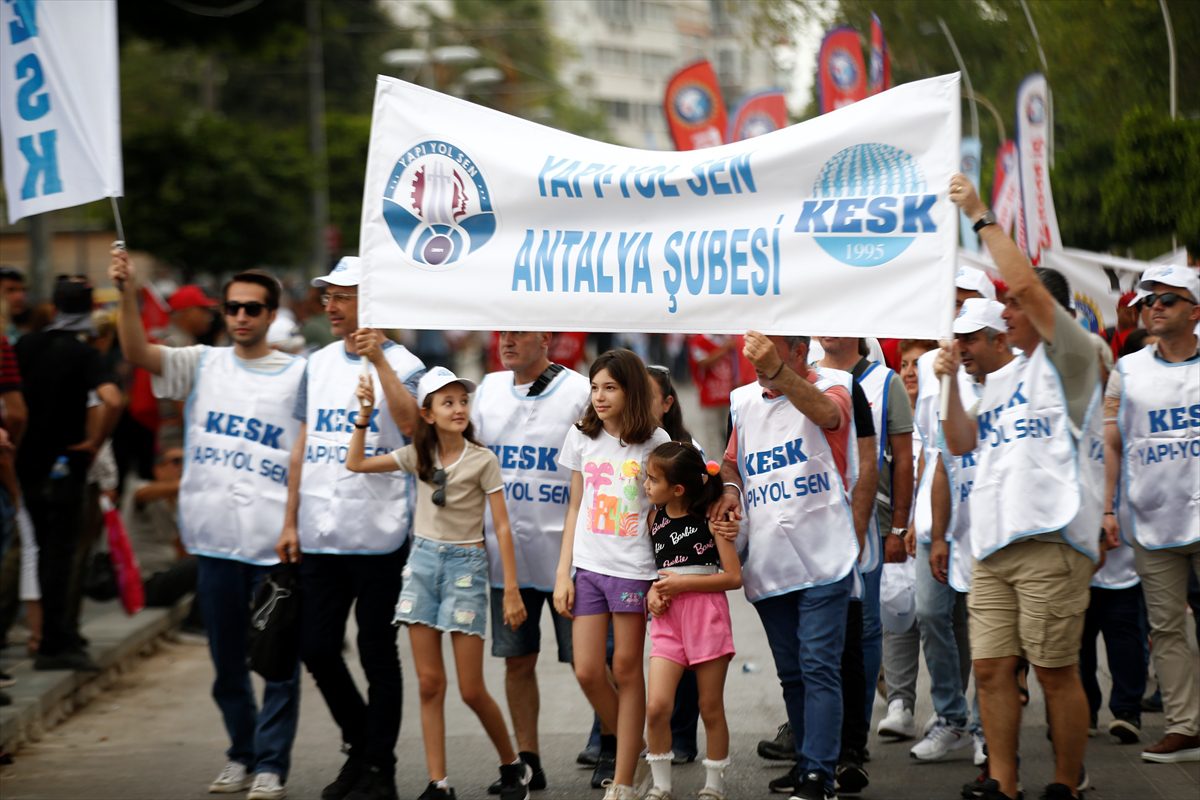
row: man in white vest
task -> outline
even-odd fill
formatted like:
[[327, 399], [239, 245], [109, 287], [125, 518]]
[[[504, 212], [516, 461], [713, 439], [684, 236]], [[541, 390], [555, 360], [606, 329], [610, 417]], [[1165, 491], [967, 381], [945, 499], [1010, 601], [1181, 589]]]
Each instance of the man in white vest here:
[[[1077, 798], [1087, 737], [1088, 708], [1078, 671], [1078, 657], [1091, 577], [1100, 554], [1100, 517], [1103, 485], [1102, 442], [1099, 407], [1099, 365], [1090, 335], [1072, 318], [1067, 281], [1052, 269], [1035, 271], [1013, 241], [1003, 233], [967, 178], [957, 173], [950, 181], [950, 198], [973, 222], [1008, 287], [1004, 315], [1010, 344], [1022, 354], [988, 376], [976, 415], [967, 415], [956, 381], [950, 380], [949, 413], [942, 425], [949, 451], [956, 456], [979, 450], [971, 501], [971, 545], [976, 560], [968, 602], [971, 647], [989, 756], [990, 779], [979, 787], [986, 800], [1018, 797], [1017, 755], [1021, 709], [1016, 670], [1022, 656], [1035, 667], [1045, 697], [1055, 755], [1055, 778], [1042, 795], [1047, 800]], [[943, 349], [934, 367], [939, 376], [956, 376], [960, 364], [952, 349]]]
[[745, 514], [747, 536], [739, 538], [745, 593], [760, 615], [774, 658], [795, 743], [792, 796], [804, 800], [834, 798], [834, 777], [839, 753], [843, 711], [840, 667], [855, 563], [859, 553], [849, 495], [852, 376], [837, 370], [814, 371], [807, 364], [809, 337], [765, 336], [752, 330], [746, 334], [744, 354], [755, 368], [759, 381], [736, 389], [731, 396], [733, 435], [722, 466], [724, 493], [712, 514]]
[[[351, 434], [356, 427], [366, 428], [366, 455], [384, 454], [405, 445], [417, 419], [416, 383], [424, 372], [423, 362], [376, 330], [359, 328], [358, 303], [362, 259], [345, 256], [328, 275], [311, 281], [320, 290], [333, 335], [340, 338], [310, 356], [293, 412], [300, 429], [291, 453], [287, 506], [277, 547], [281, 559], [298, 563], [301, 581], [301, 654], [341, 732], [347, 758], [336, 779], [322, 790], [321, 800], [388, 800], [395, 797], [395, 748], [401, 723], [402, 676], [393, 617], [407, 555], [414, 488], [410, 477], [402, 471], [370, 474], [348, 472], [344, 464]], [[358, 654], [368, 685], [365, 699], [356, 686], [341, 653], [350, 606], [355, 608]], [[367, 360], [380, 402], [368, 419], [360, 419], [355, 390]]]
[[[549, 360], [550, 332], [500, 331], [499, 358], [504, 370], [488, 374], [480, 383], [470, 410], [477, 439], [495, 453], [500, 463], [515, 552], [520, 591], [528, 616], [516, 631], [503, 624], [503, 572], [490, 513], [485, 518], [485, 540], [490, 561], [492, 622], [492, 656], [505, 658], [505, 690], [521, 759], [532, 768], [531, 790], [545, 789], [547, 780], [539, 758], [538, 719], [540, 700], [535, 669], [540, 649], [543, 605], [549, 609], [560, 663], [572, 662], [571, 622], [555, 613], [552, 603], [555, 574], [561, 547], [562, 522], [569, 493], [570, 475], [557, 468], [557, 453], [570, 427], [581, 418], [591, 398], [588, 378]], [[500, 787], [497, 781], [490, 792], [498, 795]]]
[[208, 789], [215, 794], [248, 791], [250, 800], [283, 799], [299, 710], [299, 662], [294, 678], [280, 682], [266, 681], [261, 709], [257, 705], [247, 665], [249, 615], [254, 590], [278, 559], [274, 550], [275, 531], [282, 523], [287, 494], [288, 456], [299, 429], [291, 414], [304, 368], [302, 359], [273, 350], [265, 340], [279, 304], [281, 286], [273, 276], [257, 271], [238, 273], [224, 285], [222, 308], [232, 347], [196, 346], [169, 348], [148, 343], [137, 308], [138, 280], [126, 251], [113, 250], [109, 274], [120, 289], [118, 332], [126, 359], [151, 373], [156, 396], [186, 402], [184, 425], [185, 458], [178, 500], [181, 539], [188, 552], [197, 557], [197, 594], [216, 674], [212, 694], [221, 712], [231, 744], [227, 752], [228, 763]]
[[[986, 758], [978, 719], [971, 720], [965, 690], [970, 676], [969, 648], [956, 638], [954, 627], [959, 612], [965, 618], [965, 603], [974, 563], [969, 540], [970, 513], [969, 497], [975, 480], [978, 451], [955, 456], [949, 452], [935, 418], [933, 449], [936, 454], [927, 467], [926, 479], [930, 487], [930, 541], [917, 543], [917, 611], [937, 721], [910, 753], [919, 760], [938, 760], [971, 739], [975, 746], [975, 765], [984, 767]], [[1002, 303], [982, 298], [967, 298], [961, 305], [952, 329], [961, 366], [958, 391], [969, 416], [976, 412], [988, 375], [1006, 366], [1014, 357], [1009, 347]], [[937, 380], [931, 369], [928, 380]], [[932, 648], [926, 642], [937, 642]]]
[[1162, 763], [1200, 761], [1200, 684], [1195, 657], [1188, 644], [1186, 604], [1189, 571], [1200, 577], [1200, 340], [1195, 331], [1200, 318], [1200, 279], [1195, 268], [1167, 264], [1145, 271], [1141, 282], [1142, 302], [1148, 310], [1147, 330], [1158, 342], [1121, 359], [1109, 380], [1105, 401], [1107, 459], [1104, 527], [1113, 545], [1118, 532], [1133, 548], [1136, 570], [1141, 579], [1151, 629], [1152, 655], [1161, 688], [1167, 735], [1141, 753], [1144, 760]]

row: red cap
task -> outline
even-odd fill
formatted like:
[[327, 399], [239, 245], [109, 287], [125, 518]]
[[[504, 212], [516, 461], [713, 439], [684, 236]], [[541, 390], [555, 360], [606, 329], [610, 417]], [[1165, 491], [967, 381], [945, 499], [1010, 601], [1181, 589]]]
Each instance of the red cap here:
[[1128, 307], [1132, 306], [1137, 296], [1135, 292], [1131, 291], [1122, 294], [1119, 299], [1118, 303], [1118, 307]]
[[207, 296], [201, 287], [194, 285], [185, 285], [176, 290], [169, 298], [168, 305], [172, 311], [179, 311], [193, 307], [215, 308], [219, 303]]

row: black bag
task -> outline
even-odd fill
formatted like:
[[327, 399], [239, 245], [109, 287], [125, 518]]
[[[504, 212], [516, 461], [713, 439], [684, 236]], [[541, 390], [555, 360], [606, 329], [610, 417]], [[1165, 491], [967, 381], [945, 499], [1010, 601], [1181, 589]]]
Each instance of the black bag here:
[[251, 669], [270, 681], [286, 681], [295, 677], [299, 658], [300, 589], [298, 576], [294, 565], [282, 564], [272, 570], [256, 589], [251, 609], [249, 632], [248, 663]]

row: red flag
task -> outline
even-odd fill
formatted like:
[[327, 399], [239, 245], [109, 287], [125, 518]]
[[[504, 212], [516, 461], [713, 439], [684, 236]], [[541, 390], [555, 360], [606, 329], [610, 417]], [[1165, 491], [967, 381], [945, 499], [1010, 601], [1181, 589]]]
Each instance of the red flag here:
[[872, 12], [870, 66], [868, 88], [868, 95], [874, 95], [891, 87], [890, 58], [880, 21], [876, 15]]
[[664, 99], [664, 108], [669, 128], [677, 149], [681, 151], [717, 146], [724, 143], [723, 134], [727, 125], [727, 115], [713, 67], [707, 60], [701, 60], [679, 70], [668, 82]]
[[823, 39], [818, 60], [818, 83], [820, 112], [825, 113], [865, 98], [866, 94], [866, 79], [864, 62], [858, 31], [848, 27], [838, 27], [828, 32]]
[[997, 222], [1007, 236], [1012, 234], [1014, 222], [1020, 215], [1021, 202], [1016, 149], [1015, 143], [1011, 140], [1005, 140], [997, 150], [995, 173], [992, 190], [991, 206], [997, 218]]
[[781, 129], [788, 125], [787, 109], [783, 90], [774, 89], [761, 92], [745, 98], [735, 112], [726, 138], [726, 142], [736, 142]]

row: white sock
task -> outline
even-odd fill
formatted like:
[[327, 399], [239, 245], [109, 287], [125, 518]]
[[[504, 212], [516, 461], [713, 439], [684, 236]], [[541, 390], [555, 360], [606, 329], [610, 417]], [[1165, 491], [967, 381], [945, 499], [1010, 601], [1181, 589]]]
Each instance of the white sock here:
[[716, 761], [705, 758], [702, 763], [706, 771], [706, 779], [705, 786], [723, 794], [725, 790], [724, 785], [724, 777], [725, 771], [731, 762], [727, 756], [724, 760]]
[[647, 754], [645, 758], [651, 769], [654, 786], [668, 793], [672, 790], [672, 751], [662, 754]]
[[451, 788], [448, 778], [447, 776], [435, 782], [439, 789], [447, 789]]

